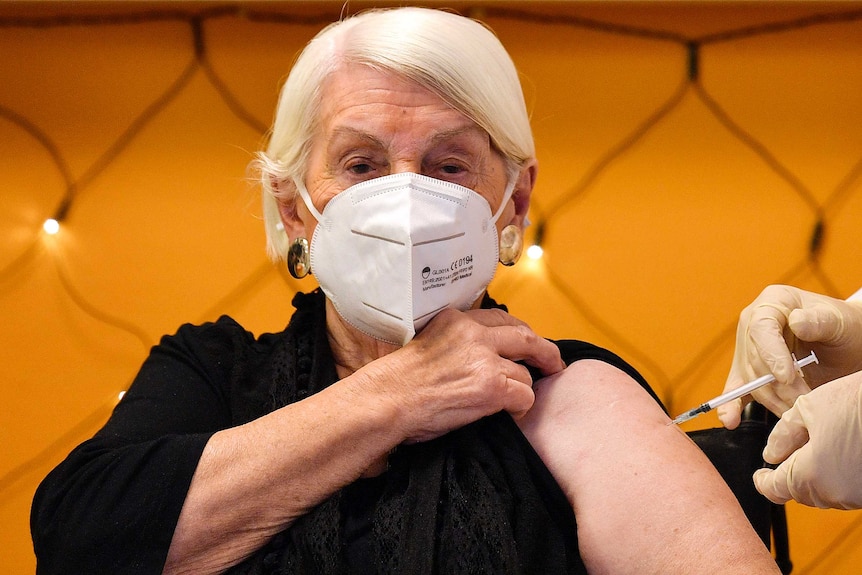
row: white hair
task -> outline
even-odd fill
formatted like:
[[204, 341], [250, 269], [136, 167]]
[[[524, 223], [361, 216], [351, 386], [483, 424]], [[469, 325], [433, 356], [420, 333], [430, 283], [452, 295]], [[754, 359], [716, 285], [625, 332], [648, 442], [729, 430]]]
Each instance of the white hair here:
[[295, 194], [295, 182], [304, 180], [312, 136], [319, 120], [321, 88], [326, 78], [343, 65], [363, 65], [413, 81], [434, 93], [486, 131], [513, 171], [535, 157], [535, 150], [526, 107], [518, 75], [512, 60], [494, 33], [477, 21], [442, 10], [409, 7], [368, 11], [329, 25], [314, 37], [299, 56], [282, 89], [267, 148], [257, 156], [254, 165], [260, 174], [268, 254], [276, 261], [286, 257], [290, 241], [280, 225], [278, 199], [295, 201], [295, 197], [285, 198], [284, 193]]

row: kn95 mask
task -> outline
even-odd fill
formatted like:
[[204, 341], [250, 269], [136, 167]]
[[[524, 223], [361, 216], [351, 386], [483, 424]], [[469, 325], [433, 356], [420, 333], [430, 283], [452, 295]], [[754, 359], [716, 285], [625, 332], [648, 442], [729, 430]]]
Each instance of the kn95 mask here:
[[496, 222], [512, 193], [515, 179], [508, 185], [497, 213], [492, 216], [488, 202], [476, 192], [456, 184], [413, 173], [398, 173], [359, 183], [339, 193], [327, 203], [322, 214], [316, 210], [303, 184], [297, 188], [310, 212], [319, 221], [310, 244], [311, 271], [341, 317], [357, 329], [379, 340], [402, 345], [407, 343], [439, 312], [448, 307], [465, 311], [480, 297], [494, 276], [498, 260], [498, 242]]

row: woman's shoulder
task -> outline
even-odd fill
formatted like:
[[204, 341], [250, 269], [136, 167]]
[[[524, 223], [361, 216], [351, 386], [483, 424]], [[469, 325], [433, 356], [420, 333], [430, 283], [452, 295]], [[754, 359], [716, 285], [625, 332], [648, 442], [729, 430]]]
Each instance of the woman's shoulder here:
[[622, 371], [632, 378], [643, 388], [661, 405], [660, 400], [647, 381], [638, 370], [620, 356], [607, 349], [588, 342], [572, 339], [563, 339], [561, 340], [552, 340], [560, 350], [562, 359], [568, 365], [580, 360], [598, 360], [613, 366]]
[[[223, 315], [214, 321], [182, 324], [173, 334], [163, 336], [159, 344], [153, 348], [146, 363], [150, 368], [157, 367], [156, 371], [163, 373], [177, 373], [195, 374], [212, 386], [229, 390], [239, 387], [247, 388], [251, 382], [263, 379], [260, 375], [270, 362], [273, 355], [283, 346], [284, 332], [255, 335], [230, 316]], [[190, 376], [186, 375], [179, 379], [188, 380]]]
[[558, 347], [565, 362], [569, 364], [575, 361], [583, 359], [595, 359], [614, 364], [629, 365], [621, 357], [607, 349], [585, 341], [573, 339], [562, 339], [558, 340], [552, 340]]
[[163, 336], [160, 341], [159, 346], [179, 346], [196, 351], [201, 355], [211, 355], [220, 356], [226, 352], [231, 351], [235, 352], [256, 350], [264, 351], [275, 345], [280, 338], [281, 333], [264, 333], [257, 336], [234, 319], [227, 315], [222, 315], [214, 321], [199, 323], [185, 323], [179, 326], [175, 333]]

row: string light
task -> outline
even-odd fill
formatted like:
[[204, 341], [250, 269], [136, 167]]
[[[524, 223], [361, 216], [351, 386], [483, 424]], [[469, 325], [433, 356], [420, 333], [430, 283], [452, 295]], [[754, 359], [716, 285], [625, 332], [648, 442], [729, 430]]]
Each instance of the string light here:
[[545, 230], [545, 221], [540, 219], [536, 226], [536, 230], [533, 239], [533, 243], [527, 248], [526, 255], [532, 260], [540, 260], [543, 256], [543, 252], [542, 243]]
[[529, 246], [527, 250], [526, 254], [530, 259], [535, 260], [541, 259], [543, 256], [543, 249], [540, 245], [534, 244]]
[[53, 218], [48, 218], [43, 224], [43, 230], [49, 235], [54, 235], [58, 233], [60, 229], [60, 222]]
[[61, 221], [64, 221], [71, 207], [73, 200], [75, 187], [73, 184], [62, 199], [56, 211], [52, 217], [45, 220], [42, 227], [45, 232], [49, 235], [56, 235], [60, 230]]

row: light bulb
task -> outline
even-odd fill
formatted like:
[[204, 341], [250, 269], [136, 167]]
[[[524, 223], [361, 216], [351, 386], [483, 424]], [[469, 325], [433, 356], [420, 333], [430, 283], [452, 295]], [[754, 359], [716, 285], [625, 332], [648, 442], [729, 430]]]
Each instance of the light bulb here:
[[543, 248], [539, 245], [535, 244], [530, 246], [529, 246], [526, 253], [529, 258], [535, 260], [541, 259], [543, 255]]
[[43, 223], [43, 229], [46, 233], [50, 235], [54, 235], [58, 233], [60, 228], [60, 223], [56, 219], [50, 218]]

